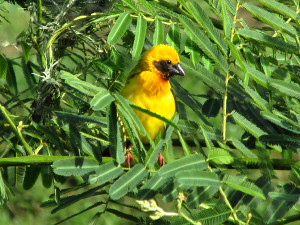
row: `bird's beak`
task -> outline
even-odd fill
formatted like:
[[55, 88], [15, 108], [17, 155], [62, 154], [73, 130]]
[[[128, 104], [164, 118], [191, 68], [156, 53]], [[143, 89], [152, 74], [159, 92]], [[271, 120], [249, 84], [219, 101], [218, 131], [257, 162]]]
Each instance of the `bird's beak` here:
[[176, 64], [175, 64], [170, 67], [169, 71], [169, 75], [171, 76], [176, 75], [185, 76], [185, 73], [180, 63]]

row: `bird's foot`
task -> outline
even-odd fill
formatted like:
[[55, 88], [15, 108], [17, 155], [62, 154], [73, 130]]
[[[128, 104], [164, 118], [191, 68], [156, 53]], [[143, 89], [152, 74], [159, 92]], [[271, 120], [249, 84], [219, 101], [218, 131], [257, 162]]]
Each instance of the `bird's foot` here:
[[158, 159], [158, 163], [161, 168], [163, 165], [165, 165], [165, 161], [163, 155], [161, 154], [159, 154]]
[[131, 167], [131, 163], [134, 163], [135, 162], [133, 157], [131, 153], [128, 151], [127, 152], [125, 156], [125, 160], [127, 168], [130, 168]]

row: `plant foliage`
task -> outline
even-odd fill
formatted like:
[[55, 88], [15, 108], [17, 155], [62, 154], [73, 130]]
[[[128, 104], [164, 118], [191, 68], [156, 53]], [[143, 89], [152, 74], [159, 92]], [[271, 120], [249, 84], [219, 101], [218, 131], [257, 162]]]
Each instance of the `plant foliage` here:
[[[17, 58], [9, 58], [4, 53], [0, 53], [0, 204], [6, 204], [11, 191], [20, 182], [26, 190], [31, 189], [40, 174], [45, 188], [53, 187], [55, 193], [41, 207], [53, 207], [52, 214], [92, 197], [100, 200], [81, 212], [76, 212], [61, 222], [95, 208], [99, 209], [97, 214], [91, 218], [93, 225], [99, 216], [108, 213], [137, 224], [283, 224], [300, 220], [299, 206], [300, 188], [300, 71], [300, 8], [299, 1], [262, 0], [249, 2], [240, 0], [179, 0], [175, 1], [159, 0], [148, 0], [93, 1], [87, 4], [83, 1], [18, 1], [31, 15], [29, 27], [17, 37], [16, 45], [24, 54]], [[177, 113], [171, 121], [147, 110], [134, 105], [118, 94], [126, 82], [127, 75], [137, 62], [142, 52], [159, 43], [165, 43], [174, 47], [180, 54], [181, 62], [187, 76], [171, 82], [177, 105]], [[153, 141], [148, 137], [150, 144], [143, 144], [138, 134], [148, 135], [135, 113], [138, 110], [162, 120], [166, 123], [166, 129]], [[133, 167], [129, 169], [125, 166], [126, 138], [132, 143]], [[71, 188], [63, 189], [62, 184], [73, 176], [82, 177], [81, 181]], [[156, 161], [160, 152], [165, 156], [166, 164], [160, 168]], [[289, 175], [282, 181], [275, 170], [289, 170]], [[0, 5], [0, 19], [5, 22], [4, 9]], [[135, 212], [128, 215], [124, 208]]]

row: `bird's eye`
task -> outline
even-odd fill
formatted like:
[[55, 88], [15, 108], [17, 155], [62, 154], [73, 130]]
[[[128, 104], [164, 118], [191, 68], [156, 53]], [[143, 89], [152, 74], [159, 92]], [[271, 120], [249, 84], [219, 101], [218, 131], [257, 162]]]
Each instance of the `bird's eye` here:
[[166, 60], [167, 65], [168, 64], [171, 64], [171, 61], [170, 60]]

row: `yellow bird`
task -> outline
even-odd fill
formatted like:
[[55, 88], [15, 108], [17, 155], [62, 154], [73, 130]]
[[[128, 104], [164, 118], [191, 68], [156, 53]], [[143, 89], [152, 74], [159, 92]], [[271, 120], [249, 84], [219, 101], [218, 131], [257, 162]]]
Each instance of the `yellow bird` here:
[[[142, 54], [141, 58], [135, 68], [130, 73], [126, 84], [120, 94], [126, 98], [134, 104], [142, 108], [149, 110], [170, 120], [173, 116], [175, 112], [175, 101], [169, 80], [174, 75], [184, 76], [185, 74], [179, 62], [180, 62], [179, 55], [173, 47], [161, 44], [151, 48]], [[153, 139], [158, 135], [163, 128], [163, 121], [135, 109], [135, 113], [136, 113], [148, 134]], [[143, 143], [148, 143], [147, 138], [140, 136]]]

